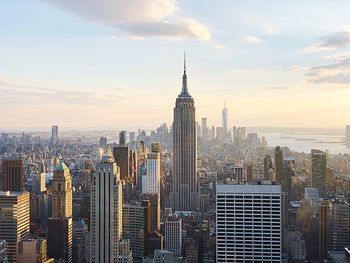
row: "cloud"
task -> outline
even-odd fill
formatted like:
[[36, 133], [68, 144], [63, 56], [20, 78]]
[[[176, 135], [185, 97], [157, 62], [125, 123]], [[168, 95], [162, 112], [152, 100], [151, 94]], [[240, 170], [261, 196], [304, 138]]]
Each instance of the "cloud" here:
[[350, 84], [350, 56], [342, 55], [338, 54], [334, 54], [334, 55], [326, 57], [326, 59], [332, 59], [334, 60], [333, 64], [328, 64], [320, 66], [315, 67], [311, 67], [308, 71], [306, 75], [307, 77], [307, 81], [313, 83], [321, 83], [344, 84]]
[[226, 49], [227, 47], [223, 45], [219, 44], [214, 45], [214, 48], [217, 49]]
[[159, 37], [173, 39], [194, 38], [207, 41], [211, 39], [211, 35], [207, 27], [191, 18], [177, 16], [179, 8], [174, 0], [169, 0], [80, 0], [47, 0], [45, 1], [53, 4], [86, 20], [114, 27], [124, 32], [128, 35], [136, 37]]
[[269, 86], [271, 87], [266, 87], [263, 89], [270, 90], [288, 90], [292, 88], [285, 86]]
[[[2, 78], [0, 78], [0, 91], [1, 97], [6, 97], [11, 98], [11, 101], [17, 99], [21, 100], [25, 99], [26, 104], [35, 103], [52, 103], [63, 104], [86, 105], [103, 105], [108, 103], [112, 103], [119, 102], [125, 99], [124, 97], [117, 94], [116, 89], [110, 89], [104, 92], [102, 91], [71, 90], [56, 88], [44, 87], [19, 83]], [[118, 93], [120, 93], [120, 89], [118, 89]]]
[[252, 44], [257, 44], [261, 42], [261, 39], [258, 38], [254, 36], [245, 36], [244, 38], [245, 42]]
[[296, 72], [301, 72], [306, 71], [310, 68], [299, 65], [293, 65], [290, 69], [291, 71]]
[[335, 50], [339, 48], [345, 48], [350, 46], [350, 29], [345, 29], [347, 30], [340, 31], [321, 38], [320, 37], [321, 42], [319, 43], [306, 48], [302, 51], [305, 53], [310, 53], [324, 51]]

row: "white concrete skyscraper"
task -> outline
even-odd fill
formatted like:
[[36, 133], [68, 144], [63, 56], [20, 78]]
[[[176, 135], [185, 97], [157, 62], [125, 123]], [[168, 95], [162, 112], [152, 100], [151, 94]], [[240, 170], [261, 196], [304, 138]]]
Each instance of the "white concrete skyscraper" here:
[[109, 148], [107, 154], [103, 156], [101, 163], [98, 164], [95, 171], [91, 187], [91, 238], [90, 242], [91, 250], [91, 263], [105, 262], [116, 263], [118, 262], [118, 252], [119, 242], [122, 236], [122, 185], [120, 179], [119, 169]]
[[161, 174], [160, 168], [161, 166], [160, 153], [154, 152], [147, 154], [147, 161], [146, 159], [147, 165], [146, 180], [146, 184], [145, 191], [142, 192], [151, 193], [155, 193], [160, 194], [160, 178]]
[[184, 71], [182, 83], [182, 90], [176, 100], [176, 105], [174, 109], [173, 134], [173, 158], [174, 170], [172, 186], [170, 194], [170, 204], [174, 211], [196, 211], [199, 207], [199, 194], [197, 174], [197, 138], [196, 131], [195, 110], [194, 101], [188, 91], [186, 69], [186, 61], [184, 61]]
[[281, 262], [282, 244], [282, 210], [281, 187], [277, 184], [267, 181], [262, 183], [238, 184], [218, 184], [216, 188], [216, 244], [216, 262]]

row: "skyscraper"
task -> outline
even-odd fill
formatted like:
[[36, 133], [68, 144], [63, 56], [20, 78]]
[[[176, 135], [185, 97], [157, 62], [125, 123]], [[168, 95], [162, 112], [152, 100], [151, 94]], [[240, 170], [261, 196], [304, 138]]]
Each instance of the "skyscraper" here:
[[73, 225], [72, 221], [72, 217], [67, 217], [59, 218], [50, 218], [48, 221], [48, 234], [47, 238], [48, 250], [48, 256], [55, 259], [55, 261], [69, 263], [73, 262], [72, 247], [73, 249], [72, 225]]
[[141, 262], [143, 257], [147, 252], [147, 237], [150, 232], [150, 216], [149, 202], [145, 200], [141, 202], [141, 204], [135, 201], [123, 205], [123, 214], [122, 218], [123, 222], [122, 226], [123, 228], [123, 238], [130, 239], [130, 245], [132, 250], [132, 254], [135, 262]]
[[216, 188], [216, 205], [217, 209], [216, 216], [216, 227], [217, 231], [216, 240], [216, 262], [281, 262], [282, 243], [282, 236], [281, 232], [282, 226], [281, 203], [281, 192], [280, 185], [269, 182], [264, 183], [238, 184], [218, 184]]
[[320, 214], [319, 219], [319, 249], [320, 261], [327, 258], [327, 250], [341, 251], [350, 244], [350, 207], [348, 202], [337, 199], [334, 200], [323, 200], [319, 206], [320, 210], [319, 211]]
[[324, 197], [326, 193], [325, 184], [326, 186], [326, 153], [320, 150], [312, 149], [311, 152], [311, 156], [312, 168], [311, 173], [312, 171], [312, 179], [311, 177], [312, 187], [313, 187], [318, 189], [321, 197]]
[[119, 134], [119, 145], [120, 147], [124, 147], [126, 144], [126, 131], [121, 131]]
[[48, 255], [56, 260], [60, 259], [68, 263], [72, 263], [72, 247], [73, 245], [72, 228], [72, 180], [69, 169], [62, 161], [55, 169], [53, 177], [52, 188], [52, 218], [49, 219], [48, 224]]
[[113, 156], [117, 166], [120, 168], [120, 179], [123, 180], [128, 181], [129, 179], [130, 165], [129, 167], [130, 155], [129, 147], [127, 146], [118, 146], [113, 148]]
[[54, 125], [52, 126], [51, 139], [51, 145], [57, 145], [58, 143], [58, 125]]
[[174, 252], [175, 257], [176, 256], [181, 256], [182, 252], [182, 220], [180, 217], [176, 215], [171, 215], [165, 222], [165, 249]]
[[149, 204], [150, 216], [150, 232], [159, 231], [160, 231], [160, 195], [157, 193], [145, 193], [141, 195], [141, 201], [146, 200], [147, 200]]
[[207, 139], [208, 139], [209, 133], [209, 129], [207, 123], [207, 118], [203, 117], [202, 120], [201, 129], [202, 127], [202, 138]]
[[176, 100], [176, 105], [174, 109], [173, 136], [173, 153], [174, 173], [172, 183], [172, 188], [170, 194], [170, 204], [174, 211], [193, 211], [199, 208], [199, 194], [197, 174], [197, 149], [195, 111], [194, 101], [188, 91], [186, 69], [186, 60], [184, 66], [184, 71], [182, 83], [182, 90], [177, 99]]
[[8, 258], [8, 262], [17, 262], [18, 244], [21, 241], [29, 238], [30, 230], [30, 219], [29, 192], [8, 192], [0, 192], [0, 240], [6, 240], [6, 254]]
[[279, 147], [281, 146], [277, 146], [275, 149], [274, 153], [275, 157], [274, 159], [275, 171], [275, 180], [281, 184], [283, 183], [283, 153], [281, 148]]
[[58, 217], [56, 218], [71, 217], [72, 215], [72, 180], [69, 169], [63, 162], [57, 166], [54, 171], [53, 177], [52, 190], [52, 218]]
[[2, 163], [2, 179], [1, 177], [2, 185], [2, 190], [5, 191], [14, 191], [18, 192], [23, 191], [24, 177], [24, 167], [23, 160], [14, 160], [10, 159], [8, 160], [3, 160]]
[[264, 178], [265, 180], [269, 180], [273, 181], [273, 178], [271, 178], [271, 171], [273, 174], [273, 166], [272, 162], [271, 157], [270, 155], [265, 155], [264, 160]]
[[160, 194], [160, 180], [161, 172], [160, 170], [161, 166], [160, 153], [158, 152], [147, 153], [147, 157], [146, 161], [147, 165], [146, 175], [144, 175], [146, 178], [145, 182], [145, 186], [143, 185], [142, 187], [145, 193], [156, 193]]
[[91, 238], [90, 242], [91, 250], [91, 263], [104, 262], [118, 263], [118, 248], [122, 233], [122, 187], [120, 179], [119, 168], [116, 164], [111, 152], [108, 150], [107, 154], [103, 156], [102, 161], [97, 166], [93, 177], [93, 181], [91, 187]]
[[225, 101], [224, 109], [222, 111], [222, 125], [223, 131], [225, 135], [225, 137], [226, 137], [228, 129], [228, 109], [226, 107], [226, 103]]
[[347, 125], [345, 129], [345, 141], [346, 147], [350, 148], [350, 125]]

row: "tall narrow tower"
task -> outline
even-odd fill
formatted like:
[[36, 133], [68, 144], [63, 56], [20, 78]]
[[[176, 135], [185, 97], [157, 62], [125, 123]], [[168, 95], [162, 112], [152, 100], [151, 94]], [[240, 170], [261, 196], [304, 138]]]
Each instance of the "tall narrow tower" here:
[[222, 111], [222, 126], [225, 136], [227, 135], [228, 127], [228, 109], [226, 107], [226, 101], [224, 104], [224, 107]]
[[48, 224], [48, 256], [58, 261], [61, 260], [67, 263], [72, 263], [73, 259], [72, 250], [73, 243], [72, 234], [72, 180], [69, 169], [62, 161], [55, 169], [53, 177], [52, 190], [52, 218], [49, 219]]
[[97, 165], [96, 170], [93, 176], [93, 181], [91, 187], [91, 238], [90, 243], [91, 259], [91, 263], [103, 262], [116, 263], [118, 262], [118, 248], [122, 233], [122, 184], [120, 180], [120, 172], [119, 168], [116, 164], [110, 149], [108, 149], [107, 154], [104, 155], [101, 162]]
[[176, 211], [193, 211], [199, 209], [199, 195], [197, 173], [197, 151], [195, 111], [194, 101], [188, 91], [186, 69], [186, 61], [184, 58], [184, 71], [182, 83], [182, 90], [176, 100], [176, 104], [174, 110], [173, 133], [173, 156], [174, 171], [172, 187], [170, 195], [170, 203], [172, 208]]

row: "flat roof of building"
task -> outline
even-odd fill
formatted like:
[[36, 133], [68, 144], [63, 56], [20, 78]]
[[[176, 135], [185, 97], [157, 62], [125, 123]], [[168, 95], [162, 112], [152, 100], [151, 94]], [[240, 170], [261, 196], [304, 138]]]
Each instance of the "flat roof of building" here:
[[8, 191], [0, 191], [0, 196], [6, 196], [15, 197], [20, 196], [24, 194], [30, 194], [27, 192], [23, 192], [25, 191], [20, 192]]
[[216, 188], [216, 192], [219, 193], [281, 193], [281, 187], [278, 183], [269, 181], [264, 181], [262, 182], [251, 182], [243, 184], [217, 184]]

